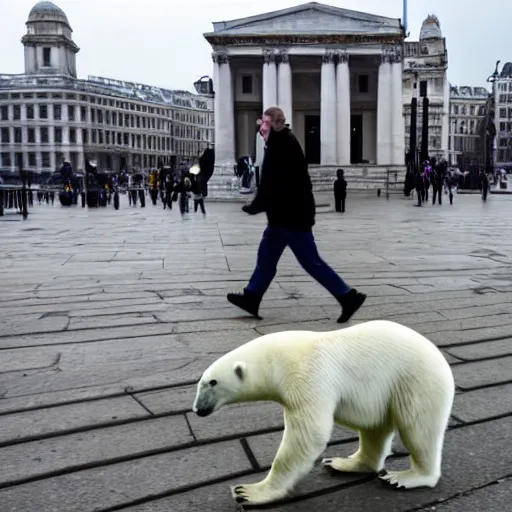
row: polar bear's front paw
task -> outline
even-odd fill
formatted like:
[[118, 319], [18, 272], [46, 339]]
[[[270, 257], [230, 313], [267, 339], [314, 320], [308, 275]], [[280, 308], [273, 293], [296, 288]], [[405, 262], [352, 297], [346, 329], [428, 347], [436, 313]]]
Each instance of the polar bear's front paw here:
[[261, 482], [260, 483], [252, 484], [238, 485], [231, 488], [233, 498], [234, 498], [237, 503], [243, 503], [253, 505], [261, 505], [271, 503], [283, 498], [287, 495], [286, 491], [280, 491], [273, 489]]
[[375, 470], [364, 464], [358, 456], [354, 455], [353, 457], [347, 458], [338, 457], [334, 458], [324, 458], [322, 461], [323, 466], [329, 469], [337, 472], [358, 473], [375, 473]]

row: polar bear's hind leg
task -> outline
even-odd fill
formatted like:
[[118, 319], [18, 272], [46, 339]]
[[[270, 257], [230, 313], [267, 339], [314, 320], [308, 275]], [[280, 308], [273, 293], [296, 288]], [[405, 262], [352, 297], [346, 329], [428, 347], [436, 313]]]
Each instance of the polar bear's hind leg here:
[[434, 488], [437, 484], [441, 476], [441, 464], [443, 445], [446, 426], [444, 423], [440, 423], [436, 429], [431, 431], [425, 430], [425, 425], [421, 425], [419, 421], [416, 425], [410, 425], [406, 428], [400, 428], [399, 430], [403, 443], [409, 451], [410, 455], [410, 469], [402, 471], [388, 471], [384, 470], [380, 472], [379, 477], [382, 481], [387, 483], [397, 488], [410, 489], [420, 487], [427, 487]]
[[383, 468], [386, 457], [391, 453], [391, 445], [394, 435], [394, 430], [388, 426], [372, 429], [360, 430], [359, 435], [360, 444], [359, 448], [356, 452], [347, 458], [338, 457], [334, 458], [326, 458], [321, 461], [323, 465], [335, 471], [354, 473], [377, 473]]

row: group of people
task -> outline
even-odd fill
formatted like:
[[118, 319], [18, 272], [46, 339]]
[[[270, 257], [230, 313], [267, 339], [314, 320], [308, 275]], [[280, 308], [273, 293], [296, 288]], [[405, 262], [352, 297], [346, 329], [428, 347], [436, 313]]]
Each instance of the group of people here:
[[[417, 206], [421, 206], [428, 202], [430, 186], [432, 189], [432, 204], [442, 204], [443, 191], [447, 193], [449, 197], [450, 204], [453, 204], [454, 192], [458, 188], [459, 180], [457, 174], [452, 170], [448, 171], [448, 163], [444, 159], [438, 162], [435, 157], [430, 160], [424, 161], [422, 167], [415, 172], [411, 167], [407, 172], [404, 191], [407, 196], [415, 189], [417, 197]], [[482, 199], [486, 201], [490, 185], [487, 174], [482, 170], [479, 174], [479, 187], [482, 193]]]
[[208, 194], [208, 182], [213, 173], [215, 156], [213, 149], [207, 148], [201, 156], [191, 167], [184, 160], [180, 163], [175, 172], [168, 166], [163, 166], [163, 168], [150, 174], [148, 182], [150, 193], [153, 203], [156, 204], [159, 192], [165, 210], [166, 206], [171, 210], [173, 202], [178, 202], [181, 215], [190, 212], [189, 201], [192, 196], [194, 203], [194, 211], [197, 212], [199, 207], [204, 216], [206, 212], [204, 201]]

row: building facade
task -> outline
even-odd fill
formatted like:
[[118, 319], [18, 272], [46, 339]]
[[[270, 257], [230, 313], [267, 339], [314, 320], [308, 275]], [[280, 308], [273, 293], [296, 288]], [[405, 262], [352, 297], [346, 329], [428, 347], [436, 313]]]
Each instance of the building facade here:
[[496, 137], [496, 148], [494, 158], [495, 167], [512, 167], [512, 63], [509, 62], [504, 65], [500, 74], [495, 83], [494, 94], [495, 115]]
[[411, 101], [413, 97], [417, 96], [417, 148], [421, 147], [422, 137], [423, 97], [429, 98], [428, 116], [428, 152], [430, 156], [439, 159], [448, 157], [450, 101], [450, 89], [447, 75], [448, 63], [448, 57], [446, 41], [442, 34], [439, 21], [435, 16], [431, 15], [426, 18], [421, 27], [419, 41], [406, 41], [404, 45], [404, 56], [403, 93], [405, 128], [405, 145], [408, 151], [410, 147]]
[[447, 159], [450, 165], [457, 165], [461, 156], [466, 155], [470, 161], [472, 157], [480, 163], [481, 135], [480, 130], [480, 126], [485, 116], [486, 103], [489, 97], [489, 92], [485, 87], [455, 86], [450, 86], [450, 111], [448, 157]]
[[155, 168], [161, 163], [170, 163], [174, 160], [191, 159], [200, 155], [208, 145], [213, 144], [214, 130], [213, 99], [212, 94], [200, 95], [184, 91], [174, 91], [141, 84], [91, 76], [85, 80], [77, 79], [76, 55], [80, 50], [72, 39], [72, 29], [64, 12], [51, 2], [40, 2], [31, 10], [27, 23], [27, 32], [22, 39], [25, 50], [25, 73], [21, 75], [0, 75], [0, 169], [15, 171], [21, 166], [27, 171], [54, 171], [67, 159], [76, 171], [84, 169], [84, 158], [95, 159], [101, 169], [110, 170]]
[[372, 173], [381, 168], [404, 168], [405, 148], [402, 87], [404, 30], [399, 20], [337, 8], [312, 2], [307, 4], [247, 18], [213, 24], [214, 31], [203, 35], [212, 46], [214, 64], [216, 173], [211, 179], [212, 188], [219, 191], [230, 188], [234, 164], [241, 156], [250, 155], [260, 164], [262, 158], [261, 139], [256, 135], [256, 121], [267, 107], [278, 104], [284, 109], [287, 119], [303, 148], [312, 174], [325, 169], [331, 181], [335, 168], [343, 166], [347, 173]]

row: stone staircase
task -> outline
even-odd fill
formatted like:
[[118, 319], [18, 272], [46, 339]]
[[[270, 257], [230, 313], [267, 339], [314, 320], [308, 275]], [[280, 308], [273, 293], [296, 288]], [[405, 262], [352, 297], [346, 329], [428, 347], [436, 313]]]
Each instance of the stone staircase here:
[[[403, 193], [405, 177], [405, 166], [352, 165], [343, 167], [348, 191], [374, 191], [377, 195], [377, 189], [381, 189], [381, 194], [385, 196], [389, 170], [389, 193], [394, 195]], [[244, 202], [252, 200], [252, 194], [240, 194], [238, 180], [233, 176], [232, 170], [214, 174], [208, 185], [209, 192], [208, 201], [236, 201]], [[309, 170], [314, 192], [332, 192], [338, 166], [309, 165]]]
[[[389, 169], [389, 192], [394, 194], [399, 193], [403, 193], [403, 189], [405, 180], [405, 167], [393, 167], [369, 165], [343, 166], [348, 190], [376, 190], [380, 188], [382, 194], [385, 194]], [[334, 182], [336, 178], [336, 171], [338, 167], [331, 166], [309, 165], [309, 172], [312, 182], [314, 191], [332, 191]]]

